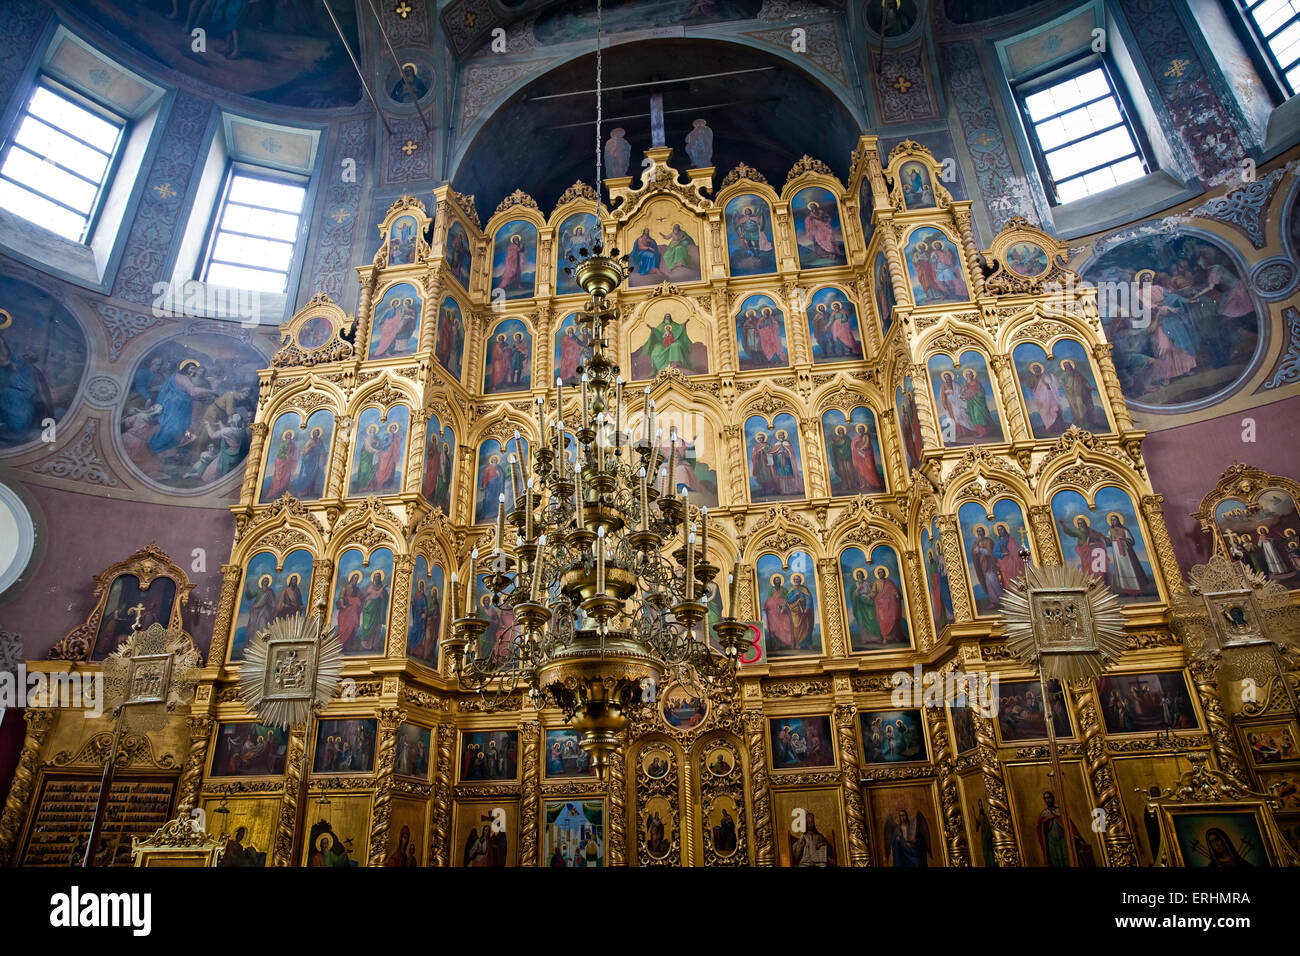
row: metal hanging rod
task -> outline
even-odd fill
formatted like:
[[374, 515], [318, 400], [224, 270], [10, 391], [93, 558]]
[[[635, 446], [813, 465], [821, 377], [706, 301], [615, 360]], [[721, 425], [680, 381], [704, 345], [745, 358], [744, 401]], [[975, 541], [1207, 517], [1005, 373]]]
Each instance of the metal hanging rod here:
[[[770, 67], [753, 68], [692, 76], [663, 80], [648, 81], [614, 86], [604, 86], [603, 90], [607, 92], [613, 90], [622, 90], [673, 84], [692, 81], [740, 75], [775, 70], [777, 67]], [[527, 97], [528, 102], [591, 94], [596, 93], [595, 88], [576, 91]]]

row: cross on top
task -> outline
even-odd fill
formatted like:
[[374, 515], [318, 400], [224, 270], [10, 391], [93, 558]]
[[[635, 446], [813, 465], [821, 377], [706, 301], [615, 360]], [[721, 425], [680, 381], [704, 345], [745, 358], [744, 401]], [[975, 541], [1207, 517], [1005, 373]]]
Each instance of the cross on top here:
[[142, 602], [127, 610], [131, 613], [135, 615], [134, 629], [138, 629], [140, 625], [140, 619], [146, 609]]

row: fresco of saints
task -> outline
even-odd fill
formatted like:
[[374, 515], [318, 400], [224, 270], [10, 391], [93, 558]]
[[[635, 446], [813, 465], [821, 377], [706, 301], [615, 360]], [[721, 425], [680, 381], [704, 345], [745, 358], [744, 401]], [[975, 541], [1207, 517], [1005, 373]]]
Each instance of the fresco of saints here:
[[[1156, 591], [1135, 549], [1138, 542], [1132, 531], [1125, 525], [1123, 516], [1117, 512], [1110, 512], [1107, 516], [1107, 536], [1111, 544], [1112, 556], [1112, 578], [1111, 585], [1119, 594], [1135, 596], [1154, 596]], [[1260, 527], [1261, 542], [1268, 529]], [[1279, 556], [1277, 563], [1280, 571], [1281, 565]]]
[[1105, 414], [1097, 403], [1097, 391], [1090, 374], [1080, 371], [1072, 359], [1061, 359], [1060, 365], [1066, 399], [1072, 416], [1072, 421], [1080, 427], [1095, 432], [1103, 432], [1109, 430]]
[[522, 276], [525, 254], [523, 239], [519, 232], [511, 235], [504, 251], [504, 269], [498, 287], [507, 293], [525, 289]]
[[1072, 526], [1057, 517], [1056, 522], [1063, 536], [1062, 541], [1067, 537], [1074, 539], [1075, 543], [1074, 550], [1080, 566], [1083, 570], [1100, 579], [1108, 587], [1112, 586], [1110, 555], [1108, 551], [1109, 539], [1106, 534], [1093, 528], [1087, 517], [1081, 514], [1076, 516]]
[[803, 227], [812, 249], [812, 260], [839, 258], [840, 248], [834, 236], [834, 222], [831, 210], [815, 199], [808, 202], [807, 213], [803, 221]]
[[670, 273], [675, 269], [694, 269], [696, 265], [693, 250], [695, 243], [688, 234], [684, 231], [679, 223], [674, 223], [670, 232], [660, 236], [668, 242], [663, 255], [663, 270]]
[[995, 551], [995, 540], [989, 537], [987, 527], [981, 523], [974, 526], [975, 538], [970, 547], [970, 560], [973, 573], [986, 595], [991, 610], [999, 608], [1005, 589], [1001, 569]]

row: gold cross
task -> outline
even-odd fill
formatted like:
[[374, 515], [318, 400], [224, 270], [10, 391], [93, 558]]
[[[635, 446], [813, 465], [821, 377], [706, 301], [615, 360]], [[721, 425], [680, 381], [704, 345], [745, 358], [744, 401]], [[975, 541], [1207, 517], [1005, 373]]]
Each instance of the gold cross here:
[[895, 80], [892, 85], [899, 93], [906, 93], [912, 84], [906, 77], [899, 75]]
[[138, 629], [140, 625], [140, 619], [146, 608], [142, 603], [138, 603], [135, 607], [128, 609], [128, 613], [133, 613], [136, 619], [134, 625], [134, 629]]
[[409, 138], [406, 143], [400, 148], [409, 158], [419, 147], [419, 145]]
[[340, 224], [348, 218], [350, 218], [351, 213], [341, 208], [330, 216], [335, 220], [336, 224]]
[[396, 14], [403, 19], [406, 19], [413, 10], [404, 0], [394, 9]]
[[988, 149], [990, 145], [996, 141], [989, 136], [987, 132], [982, 131], [979, 137], [973, 141], [977, 143], [984, 149]]
[[1181, 58], [1176, 58], [1170, 62], [1169, 68], [1165, 71], [1164, 75], [1168, 77], [1181, 78], [1190, 64], [1189, 60]]
[[476, 23], [477, 15], [474, 11], [467, 10], [464, 15], [464, 23], [466, 27], [472, 29]]
[[169, 182], [153, 187], [154, 191], [159, 195], [160, 199], [166, 200], [176, 195], [176, 193], [172, 188]]

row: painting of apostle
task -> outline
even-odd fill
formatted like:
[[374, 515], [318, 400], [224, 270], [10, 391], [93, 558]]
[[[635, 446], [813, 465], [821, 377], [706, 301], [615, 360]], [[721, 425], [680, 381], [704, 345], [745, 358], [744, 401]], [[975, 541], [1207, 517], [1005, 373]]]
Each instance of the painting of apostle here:
[[388, 253], [388, 265], [395, 266], [411, 264], [415, 261], [418, 227], [416, 219], [411, 216], [401, 216], [393, 222], [389, 232]]
[[260, 723], [221, 723], [214, 746], [211, 776], [271, 776], [284, 774], [287, 750], [288, 729], [261, 724]]
[[823, 652], [818, 617], [816, 580], [813, 559], [807, 552], [794, 551], [785, 563], [775, 554], [763, 554], [756, 563], [759, 583], [760, 613], [768, 658], [815, 655]]
[[445, 260], [449, 270], [459, 283], [462, 289], [468, 291], [471, 271], [472, 254], [467, 233], [463, 225], [457, 221], [453, 221], [448, 230], [445, 251]]
[[768, 718], [773, 770], [835, 766], [835, 756], [829, 717], [825, 716], [795, 717]]
[[370, 554], [367, 562], [359, 549], [349, 549], [342, 554], [339, 561], [334, 600], [334, 619], [345, 655], [380, 655], [384, 654], [391, 583], [393, 575], [393, 553], [387, 548], [378, 548]]
[[491, 731], [487, 732], [463, 732], [459, 768], [459, 782], [517, 780], [518, 731]]
[[755, 502], [770, 501], [802, 497], [805, 491], [798, 439], [798, 425], [793, 416], [786, 412], [775, 416], [770, 422], [755, 414], [746, 420], [745, 429], [751, 499]]
[[450, 496], [452, 472], [456, 443], [454, 433], [449, 425], [441, 427], [437, 416], [431, 414], [426, 429], [424, 454], [425, 458], [421, 492], [429, 503], [440, 508], [445, 516], [450, 514]]
[[840, 289], [828, 286], [814, 294], [810, 300], [807, 310], [810, 333], [813, 344], [813, 360], [815, 364], [849, 360], [862, 360], [863, 350], [856, 309]]
[[369, 773], [373, 771], [377, 721], [373, 719], [354, 718], [319, 720], [312, 773]]
[[564, 273], [565, 266], [573, 267], [568, 258], [571, 254], [576, 259], [581, 259], [580, 250], [584, 248], [590, 250], [593, 243], [601, 240], [601, 232], [599, 222], [596, 216], [589, 212], [580, 212], [567, 217], [559, 227], [556, 243], [557, 254], [556, 285], [556, 295], [563, 295], [583, 292], [573, 275]]
[[1001, 442], [1004, 438], [986, 362], [981, 353], [969, 351], [962, 354], [957, 362], [944, 353], [932, 355], [928, 362], [941, 435], [946, 445], [965, 445]]
[[912, 382], [910, 376], [904, 378], [903, 384], [895, 390], [895, 403], [909, 471], [921, 467], [924, 444], [920, 424], [919, 412], [913, 392]]
[[847, 262], [836, 196], [823, 187], [811, 186], [798, 192], [792, 199], [791, 212], [794, 220], [800, 267], [806, 269], [840, 266]]
[[887, 335], [892, 325], [892, 312], [896, 304], [896, 294], [886, 256], [883, 252], [879, 252], [874, 263], [873, 274], [876, 307], [881, 326], [882, 338]]
[[556, 376], [567, 386], [576, 386], [580, 384], [581, 376], [580, 369], [585, 368], [590, 360], [593, 352], [589, 331], [579, 329], [577, 325], [577, 313], [571, 313], [563, 319], [556, 334], [555, 355]]
[[[690, 504], [712, 508], [719, 505], [717, 471], [700, 456], [702, 452], [711, 459], [713, 450], [712, 435], [694, 435], [689, 441], [684, 437], [680, 426], [669, 426], [668, 436], [659, 449], [665, 460], [673, 459], [674, 472], [671, 478], [672, 486], [680, 495], [683, 488]], [[671, 453], [675, 444], [675, 456]]]
[[1107, 419], [1084, 345], [1069, 339], [1058, 341], [1053, 347], [1053, 357], [1049, 360], [1041, 346], [1031, 343], [1023, 343], [1014, 350], [1014, 363], [1034, 436], [1040, 438], [1063, 434], [1072, 424], [1094, 433], [1109, 432]]
[[926, 165], [917, 161], [910, 161], [903, 164], [899, 172], [899, 179], [905, 204], [909, 210], [935, 206], [934, 192], [931, 184], [930, 171]]
[[760, 294], [747, 297], [742, 303], [736, 318], [736, 326], [739, 345], [739, 364], [742, 371], [781, 367], [789, 364], [789, 353], [787, 348], [784, 315], [769, 296]]
[[764, 199], [752, 194], [745, 194], [732, 198], [726, 205], [724, 214], [726, 227], [730, 273], [734, 278], [775, 272], [777, 268], [770, 207]]
[[474, 610], [476, 615], [486, 621], [486, 626], [478, 638], [478, 657], [483, 661], [504, 662], [517, 655], [515, 645], [519, 634], [514, 630], [515, 616], [513, 608], [507, 604], [495, 602], [492, 594], [488, 592], [486, 575], [479, 575], [477, 582], [477, 606]]
[[1012, 499], [1002, 498], [993, 504], [993, 519], [989, 521], [983, 503], [965, 502], [958, 511], [959, 527], [967, 554], [968, 570], [978, 614], [994, 613], [999, 609], [1008, 586], [1024, 574], [1024, 561], [1018, 552], [1027, 546], [1026, 522], [1019, 504]]
[[485, 393], [527, 390], [531, 384], [531, 356], [532, 338], [523, 322], [518, 319], [507, 319], [496, 326], [488, 338], [486, 353], [484, 388]]
[[1198, 722], [1184, 676], [1181, 671], [1108, 675], [1097, 678], [1098, 699], [1108, 734], [1136, 733], [1198, 728]]
[[444, 588], [444, 573], [441, 567], [430, 564], [424, 554], [417, 557], [413, 573], [407, 632], [407, 656], [436, 670], [441, 629]]
[[276, 419], [271, 429], [260, 499], [264, 503], [274, 502], [286, 492], [301, 501], [314, 501], [323, 496], [326, 468], [333, 435], [334, 417], [329, 409], [318, 409], [302, 424], [299, 412], [286, 412]]
[[1131, 498], [1120, 488], [1108, 486], [1096, 492], [1096, 508], [1089, 508], [1083, 496], [1073, 491], [1061, 491], [1052, 497], [1052, 510], [1066, 564], [1078, 567], [1101, 580], [1125, 603], [1156, 599], [1158, 592], [1151, 566], [1149, 553]]
[[510, 471], [509, 456], [528, 455], [528, 440], [511, 438], [506, 441], [504, 449], [498, 439], [487, 439], [480, 445], [478, 472], [475, 493], [475, 524], [495, 522], [498, 511], [499, 496], [504, 494], [507, 513], [514, 509], [515, 493]]
[[414, 352], [418, 345], [423, 298], [413, 284], [399, 283], [388, 289], [380, 299], [375, 308], [370, 338], [370, 358], [376, 359], [408, 355]]
[[833, 408], [822, 415], [823, 434], [827, 453], [832, 496], [883, 493], [886, 489], [882, 464], [883, 460], [877, 432], [874, 413], [867, 406], [857, 406], [846, 416], [843, 411]]
[[954, 618], [950, 585], [946, 562], [942, 553], [937, 518], [929, 528], [923, 528], [921, 535], [921, 553], [927, 580], [927, 587], [936, 633], [941, 632]]
[[708, 350], [703, 338], [707, 334], [704, 325], [690, 319], [680, 320], [670, 311], [666, 311], [660, 320], [653, 320], [637, 334], [645, 334], [645, 339], [632, 353], [632, 378], [638, 380], [652, 379], [666, 368], [678, 368], [688, 375], [699, 375], [708, 373]]
[[440, 309], [436, 334], [435, 357], [441, 366], [457, 381], [461, 379], [465, 328], [460, 306], [454, 298], [445, 298]]
[[910, 647], [910, 631], [897, 552], [887, 545], [878, 545], [872, 550], [869, 560], [860, 547], [847, 548], [841, 555], [840, 561], [852, 650], [857, 651]]
[[914, 301], [917, 306], [965, 301], [969, 299], [960, 253], [956, 243], [940, 230], [932, 227], [922, 227], [914, 230], [909, 236], [904, 252], [911, 282]]
[[520, 220], [507, 223], [497, 231], [494, 246], [492, 266], [492, 298], [497, 299], [497, 290], [501, 291], [507, 300], [532, 297], [535, 289], [537, 246], [537, 229], [531, 222]]
[[356, 444], [349, 495], [353, 497], [359, 496], [395, 494], [401, 492], [404, 477], [406, 441], [409, 429], [410, 411], [405, 405], [399, 404], [385, 410], [370, 406], [363, 410], [357, 419]]
[[[1003, 682], [998, 689], [998, 725], [1002, 743], [1007, 743], [1047, 739], [1047, 728], [1041, 681], [1036, 680]], [[1060, 682], [1054, 679], [1046, 683], [1048, 697], [1053, 717], [1053, 732], [1059, 738], [1068, 738], [1074, 736]]]
[[644, 226], [633, 241], [629, 256], [631, 270], [628, 281], [629, 287], [657, 285], [663, 282], [680, 283], [699, 281], [701, 277], [700, 247], [679, 221], [671, 221], [671, 225], [660, 225], [656, 218], [654, 227]]
[[923, 724], [920, 709], [909, 710], [863, 711], [860, 716], [864, 762], [869, 764], [923, 761], [928, 759], [928, 755]]
[[[299, 548], [285, 556], [282, 567], [277, 568], [277, 557], [269, 552], [261, 552], [253, 556], [246, 566], [229, 657], [232, 662], [241, 661], [248, 642], [260, 634], [276, 619], [306, 613], [306, 597], [309, 593], [314, 559], [309, 551]], [[160, 580], [151, 585], [151, 590], [166, 582]]]

